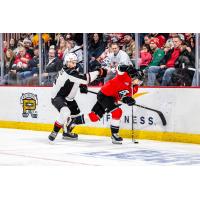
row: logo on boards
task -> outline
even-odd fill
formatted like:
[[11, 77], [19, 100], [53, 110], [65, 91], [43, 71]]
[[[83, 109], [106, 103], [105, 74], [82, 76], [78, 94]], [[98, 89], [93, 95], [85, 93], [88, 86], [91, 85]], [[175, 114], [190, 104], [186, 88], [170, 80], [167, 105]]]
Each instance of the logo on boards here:
[[37, 95], [32, 93], [22, 93], [22, 95], [20, 99], [20, 102], [22, 105], [23, 110], [22, 115], [25, 119], [26, 118], [30, 115], [33, 118], [37, 118], [38, 114], [36, 110], [37, 104], [38, 106], [38, 102]]

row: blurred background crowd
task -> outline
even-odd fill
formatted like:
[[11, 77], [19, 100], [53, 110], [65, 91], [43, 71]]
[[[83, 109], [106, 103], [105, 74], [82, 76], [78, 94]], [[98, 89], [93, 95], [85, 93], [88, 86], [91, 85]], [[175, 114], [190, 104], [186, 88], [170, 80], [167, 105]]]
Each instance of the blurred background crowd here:
[[[136, 34], [132, 33], [90, 33], [86, 34], [86, 40], [84, 43], [84, 38], [82, 33], [44, 33], [40, 34], [32, 33], [4, 33], [2, 36], [2, 51], [3, 60], [1, 57], [1, 84], [6, 85], [42, 85], [51, 86], [53, 83], [59, 70], [62, 68], [64, 59], [67, 54], [72, 52], [76, 54], [78, 58], [77, 70], [83, 72], [96, 70], [94, 69], [105, 66], [112, 68], [111, 73], [104, 78], [94, 81], [92, 85], [102, 86], [107, 81], [114, 77], [116, 73], [115, 69], [119, 64], [131, 65], [143, 71], [145, 75], [144, 86], [199, 86], [198, 82], [195, 58], [195, 44], [196, 35], [193, 33], [138, 33], [136, 39]], [[41, 36], [41, 42], [38, 41]]]

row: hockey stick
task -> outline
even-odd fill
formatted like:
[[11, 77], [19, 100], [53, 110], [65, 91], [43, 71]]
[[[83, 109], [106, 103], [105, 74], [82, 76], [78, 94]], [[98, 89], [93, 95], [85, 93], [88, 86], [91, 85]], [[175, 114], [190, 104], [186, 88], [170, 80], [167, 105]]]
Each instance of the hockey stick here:
[[134, 127], [133, 122], [134, 124], [133, 117], [133, 106], [131, 106], [132, 108], [132, 125], [131, 129], [132, 141], [133, 142], [136, 144], [140, 143], [137, 141], [136, 140], [134, 136], [134, 129], [133, 125]]
[[156, 112], [159, 116], [162, 122], [163, 126], [166, 126], [167, 122], [166, 123], [166, 119], [161, 111], [156, 110], [148, 107], [136, 104], [133, 105], [135, 106], [149, 110]]
[[[157, 110], [144, 106], [136, 104], [133, 105], [144, 109], [150, 110], [156, 112], [159, 116], [162, 122], [163, 126], [166, 126], [167, 122], [166, 123], [166, 119], [161, 111]], [[97, 94], [99, 93], [95, 92], [88, 90], [89, 93]]]

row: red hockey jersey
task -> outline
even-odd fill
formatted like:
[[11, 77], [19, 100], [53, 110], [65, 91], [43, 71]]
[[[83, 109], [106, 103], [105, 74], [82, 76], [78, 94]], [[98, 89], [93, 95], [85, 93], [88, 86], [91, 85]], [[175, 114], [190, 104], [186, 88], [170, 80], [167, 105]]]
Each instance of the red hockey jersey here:
[[104, 85], [102, 87], [100, 91], [105, 95], [114, 97], [114, 98], [116, 102], [120, 100], [125, 96], [132, 96], [132, 94], [136, 93], [138, 89], [138, 86], [134, 86], [132, 91], [132, 83], [131, 85], [132, 80], [126, 72], [122, 75], [117, 74], [116, 77], [109, 81]]

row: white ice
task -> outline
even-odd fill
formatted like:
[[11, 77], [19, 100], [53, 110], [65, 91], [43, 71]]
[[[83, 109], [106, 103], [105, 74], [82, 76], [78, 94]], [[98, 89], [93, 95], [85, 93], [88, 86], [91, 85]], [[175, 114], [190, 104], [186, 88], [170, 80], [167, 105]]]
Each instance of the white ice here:
[[61, 134], [58, 135], [54, 143], [50, 144], [48, 140], [49, 132], [11, 129], [2, 129], [0, 131], [0, 166], [19, 166], [23, 165], [28, 166], [38, 165], [42, 166], [53, 165], [84, 166], [110, 166], [147, 165], [200, 165], [200, 145], [166, 142], [162, 142], [146, 140], [140, 140], [139, 144], [135, 144], [129, 139], [124, 139], [123, 144], [121, 145], [112, 144], [110, 137], [105, 137], [85, 135], [79, 135], [79, 139], [76, 141], [63, 140]]

